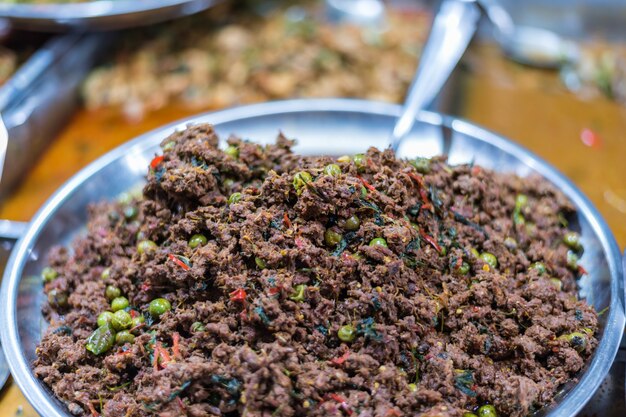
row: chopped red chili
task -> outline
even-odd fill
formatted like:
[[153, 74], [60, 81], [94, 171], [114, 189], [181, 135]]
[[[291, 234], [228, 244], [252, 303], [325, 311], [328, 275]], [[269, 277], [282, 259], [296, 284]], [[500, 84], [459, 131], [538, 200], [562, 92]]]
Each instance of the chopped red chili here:
[[441, 248], [438, 244], [434, 238], [426, 234], [424, 231], [420, 229], [420, 236], [430, 244], [440, 253], [442, 253], [442, 249]]
[[292, 224], [286, 212], [284, 214], [283, 221], [284, 225], [288, 228], [291, 228], [292, 226]]
[[580, 275], [588, 275], [588, 271], [583, 267], [584, 266], [578, 265], [578, 271]]
[[150, 165], [151, 169], [155, 170], [163, 161], [164, 160], [164, 156], [162, 155], [158, 155], [160, 156], [155, 156], [150, 163]]
[[168, 254], [169, 259], [171, 260], [184, 270], [186, 271], [190, 270], [190, 266], [188, 265], [177, 256], [172, 254]]
[[371, 191], [376, 192], [377, 192], [377, 189], [363, 178], [361, 176], [357, 175], [357, 178], [362, 182], [363, 186], [364, 186]]
[[93, 417], [100, 417], [100, 415], [95, 409], [95, 408], [91, 402], [88, 402], [87, 405]]
[[337, 358], [333, 358], [330, 362], [336, 365], [340, 365], [344, 363], [348, 358], [350, 354], [350, 351], [346, 351], [344, 354]]
[[245, 289], [241, 288], [239, 288], [229, 293], [230, 299], [231, 301], [236, 302], [245, 302], [246, 297], [247, 295]]
[[581, 141], [587, 146], [593, 148], [600, 148], [602, 145], [602, 140], [600, 136], [590, 128], [584, 128], [581, 132], [580, 137]]

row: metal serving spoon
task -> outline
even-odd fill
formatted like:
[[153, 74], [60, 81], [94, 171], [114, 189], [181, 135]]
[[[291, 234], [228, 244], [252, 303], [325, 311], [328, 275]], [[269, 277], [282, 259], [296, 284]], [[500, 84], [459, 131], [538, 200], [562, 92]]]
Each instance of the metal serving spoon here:
[[511, 16], [497, 0], [478, 0], [487, 17], [493, 25], [495, 30], [494, 36], [504, 52], [511, 59], [525, 65], [542, 68], [558, 69], [566, 62], [574, 62], [579, 58], [580, 52], [576, 43], [564, 39], [552, 31], [532, 26], [516, 26]]
[[444, 0], [435, 16], [431, 31], [422, 53], [419, 66], [406, 97], [402, 112], [393, 129], [390, 139], [392, 150], [397, 151], [403, 140], [411, 130], [416, 120], [416, 115], [421, 111], [426, 109], [438, 95], [462, 56], [476, 31], [481, 14], [481, 10], [475, 0]]

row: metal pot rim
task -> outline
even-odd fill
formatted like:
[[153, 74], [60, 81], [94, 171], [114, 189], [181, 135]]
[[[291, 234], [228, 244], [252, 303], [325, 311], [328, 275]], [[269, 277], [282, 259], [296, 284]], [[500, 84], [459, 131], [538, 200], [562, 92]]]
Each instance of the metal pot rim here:
[[[18, 329], [16, 313], [17, 296], [23, 267], [40, 232], [60, 205], [71, 196], [75, 189], [110, 163], [136, 151], [153, 146], [174, 131], [184, 129], [188, 124], [209, 122], [215, 125], [245, 118], [284, 113], [323, 112], [357, 112], [381, 116], [398, 117], [402, 107], [392, 104], [364, 100], [342, 99], [301, 99], [280, 101], [244, 106], [193, 116], [150, 131], [116, 148], [82, 169], [53, 194], [35, 215], [26, 232], [13, 250], [4, 274], [0, 296], [0, 336], [13, 377], [27, 399], [41, 415], [48, 417], [64, 417], [51, 401], [50, 394], [35, 377], [22, 349]], [[591, 362], [585, 370], [578, 382], [557, 405], [549, 411], [549, 415], [574, 415], [579, 412], [595, 392], [607, 374], [618, 350], [625, 324], [623, 274], [620, 250], [608, 226], [597, 210], [574, 184], [554, 168], [526, 149], [495, 133], [463, 120], [433, 112], [422, 112], [418, 117], [419, 121], [437, 125], [441, 125], [492, 144], [504, 152], [514, 154], [566, 194], [590, 223], [606, 252], [611, 278], [611, 301], [605, 330]]]

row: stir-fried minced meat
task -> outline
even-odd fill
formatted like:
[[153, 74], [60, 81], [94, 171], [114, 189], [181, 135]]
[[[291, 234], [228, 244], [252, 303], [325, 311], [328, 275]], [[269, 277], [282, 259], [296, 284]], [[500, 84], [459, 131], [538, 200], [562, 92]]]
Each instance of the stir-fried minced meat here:
[[[405, 415], [458, 416], [482, 406], [494, 407], [500, 415], [524, 416], [550, 402], [561, 385], [577, 375], [596, 348], [597, 313], [577, 297], [575, 252], [581, 250], [575, 236], [564, 225], [573, 208], [563, 195], [540, 178], [523, 178], [466, 165], [451, 167], [442, 159], [408, 161], [395, 158], [392, 152], [371, 148], [366, 154], [340, 158], [300, 156], [290, 153], [292, 142], [281, 136], [274, 145], [263, 146], [231, 137], [226, 151], [217, 149], [218, 138], [209, 125], [197, 125], [163, 140], [163, 155], [152, 160], [142, 198], [93, 205], [86, 235], [75, 242], [72, 250], [60, 247], [51, 253], [44, 287], [50, 301], [43, 311], [51, 324], [38, 348], [34, 371], [75, 414], [113, 416], [400, 416]], [[121, 295], [130, 300], [128, 308], [119, 298], [112, 303], [123, 311], [117, 322], [98, 316], [111, 308], [111, 297]], [[133, 323], [121, 324], [125, 310]]]

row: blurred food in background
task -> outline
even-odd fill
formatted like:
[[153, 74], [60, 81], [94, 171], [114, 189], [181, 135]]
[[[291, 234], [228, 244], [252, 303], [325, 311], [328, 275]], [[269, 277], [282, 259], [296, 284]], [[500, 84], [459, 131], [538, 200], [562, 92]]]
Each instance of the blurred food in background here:
[[346, 24], [333, 25], [325, 21], [322, 2], [291, 2], [286, 6], [259, 14], [249, 9], [238, 9], [231, 13], [211, 11], [150, 29], [143, 29], [123, 34], [113, 58], [93, 71], [84, 83], [83, 94], [87, 109], [119, 107], [129, 119], [141, 119], [146, 113], [176, 102], [197, 109], [216, 109], [240, 104], [295, 97], [355, 97], [394, 102], [401, 102], [416, 69], [421, 48], [429, 29], [430, 15], [421, 9], [389, 9], [383, 28], [364, 28]]

